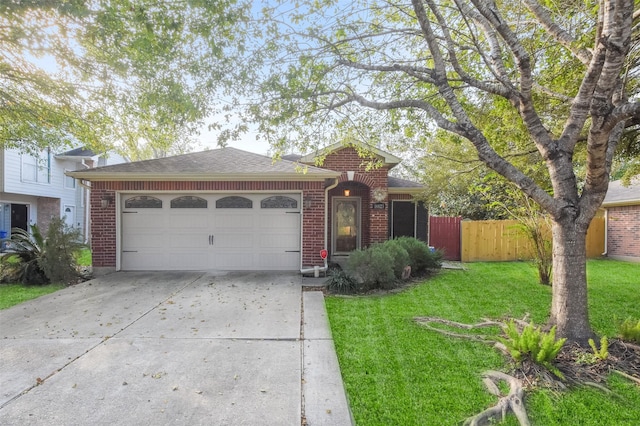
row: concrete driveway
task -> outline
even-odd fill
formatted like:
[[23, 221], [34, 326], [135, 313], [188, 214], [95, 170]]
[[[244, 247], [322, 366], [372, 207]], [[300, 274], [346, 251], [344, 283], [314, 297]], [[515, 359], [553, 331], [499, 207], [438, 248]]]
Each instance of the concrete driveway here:
[[352, 425], [327, 320], [321, 292], [302, 292], [301, 277], [293, 273], [252, 273], [139, 272], [110, 274], [0, 312], [0, 425], [44, 424], [55, 425], [116, 424], [191, 425]]

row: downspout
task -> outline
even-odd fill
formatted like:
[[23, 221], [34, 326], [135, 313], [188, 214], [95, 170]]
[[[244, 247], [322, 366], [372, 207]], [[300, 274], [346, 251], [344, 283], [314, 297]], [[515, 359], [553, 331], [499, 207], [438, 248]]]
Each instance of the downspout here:
[[[90, 206], [90, 194], [91, 186], [85, 183], [81, 180], [79, 180], [80, 185], [87, 190], [84, 201], [84, 212], [85, 228], [84, 226], [85, 232], [85, 243], [90, 243], [90, 215], [91, 211]], [[85, 163], [85, 159], [82, 159], [81, 165], [87, 169], [92, 168]]]
[[[338, 186], [339, 182], [339, 178], [335, 178], [334, 183], [325, 188], [324, 211], [324, 246], [326, 249], [328, 242], [328, 192], [332, 189]], [[326, 272], [328, 269], [328, 261], [326, 257], [324, 260], [324, 266], [314, 266], [311, 268], [305, 268], [300, 270], [301, 274], [305, 274], [314, 273], [314, 277], [319, 277], [319, 272]]]
[[604, 240], [604, 251], [601, 256], [607, 256], [608, 254], [608, 208], [605, 208], [604, 217], [605, 221]]

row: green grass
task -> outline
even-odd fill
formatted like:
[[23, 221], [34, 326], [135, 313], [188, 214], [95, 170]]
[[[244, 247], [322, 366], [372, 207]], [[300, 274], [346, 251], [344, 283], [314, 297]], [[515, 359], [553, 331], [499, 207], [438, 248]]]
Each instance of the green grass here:
[[[5, 309], [23, 302], [32, 299], [57, 291], [65, 287], [65, 284], [32, 285], [28, 285], [12, 283], [0, 283], [0, 309]], [[76, 254], [77, 264], [81, 266], [90, 266], [92, 260], [91, 249], [82, 249]]]
[[[482, 318], [521, 317], [527, 312], [537, 324], [547, 321], [551, 299], [551, 288], [537, 284], [536, 270], [527, 263], [477, 263], [467, 265], [467, 271], [443, 271], [432, 279], [394, 295], [359, 297], [328, 297], [326, 302], [339, 361], [354, 417], [358, 425], [454, 425], [494, 404], [496, 399], [485, 390], [479, 375], [487, 369], [505, 368], [505, 359], [488, 345], [447, 337], [420, 327], [412, 321], [414, 316], [437, 316], [461, 322], [479, 322]], [[562, 394], [540, 391], [527, 396], [526, 402], [532, 424], [557, 425], [577, 424], [584, 425], [637, 425], [640, 418], [640, 388], [613, 376], [609, 384], [617, 396], [612, 396], [591, 388], [578, 388]], [[640, 265], [606, 260], [589, 262], [588, 271], [592, 325], [597, 333], [615, 336], [615, 318], [640, 317], [638, 273]], [[507, 424], [517, 424], [516, 420], [509, 420]]]
[[23, 302], [32, 299], [57, 291], [65, 287], [64, 285], [58, 284], [52, 284], [40, 286], [17, 284], [0, 284], [0, 309], [5, 309]]
[[91, 266], [92, 262], [92, 254], [91, 250], [87, 248], [88, 249], [82, 249], [77, 252], [76, 257], [77, 264], [80, 266]]

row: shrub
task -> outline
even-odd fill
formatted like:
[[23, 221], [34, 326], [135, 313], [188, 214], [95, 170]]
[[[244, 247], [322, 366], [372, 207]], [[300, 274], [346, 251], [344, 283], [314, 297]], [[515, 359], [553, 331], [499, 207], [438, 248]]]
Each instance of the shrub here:
[[331, 293], [342, 294], [353, 294], [359, 291], [360, 287], [356, 279], [352, 277], [344, 271], [340, 269], [335, 269], [330, 272], [330, 276], [327, 282], [327, 288]]
[[548, 333], [542, 331], [540, 327], [535, 327], [532, 323], [523, 328], [522, 332], [519, 331], [514, 321], [510, 321], [506, 326], [504, 330], [508, 337], [499, 339], [504, 344], [511, 355], [517, 361], [522, 361], [525, 357], [536, 363], [544, 366], [558, 376], [562, 378], [561, 372], [551, 364], [561, 349], [566, 339], [555, 339], [556, 327], [552, 327]]
[[357, 280], [362, 285], [361, 290], [380, 289], [389, 289], [395, 287], [394, 260], [391, 254], [379, 243], [363, 250], [355, 250], [350, 255], [347, 264], [347, 273]]
[[30, 225], [31, 233], [18, 228], [13, 228], [10, 240], [10, 252], [1, 258], [5, 280], [18, 281], [27, 284], [45, 284], [50, 282], [67, 283], [77, 276], [75, 253], [84, 245], [79, 242], [80, 231], [65, 224], [63, 219], [54, 218], [51, 222], [45, 239], [36, 225]]
[[633, 343], [640, 344], [640, 320], [636, 321], [629, 318], [623, 322], [618, 325], [618, 331], [621, 339]]
[[381, 244], [383, 250], [387, 251], [391, 255], [393, 259], [393, 269], [394, 275], [396, 279], [401, 279], [405, 268], [410, 265], [410, 257], [407, 251], [399, 241], [395, 240], [389, 240]]
[[395, 239], [407, 252], [409, 256], [409, 263], [412, 269], [412, 274], [418, 276], [422, 275], [430, 269], [437, 269], [441, 267], [442, 257], [442, 252], [438, 251], [432, 251], [424, 242], [412, 237], [400, 237]]
[[56, 218], [51, 221], [48, 229], [45, 244], [45, 250], [38, 262], [50, 282], [61, 283], [67, 283], [78, 276], [77, 265], [77, 252], [85, 246], [80, 242], [81, 236], [80, 231], [76, 228], [69, 227], [62, 218]]

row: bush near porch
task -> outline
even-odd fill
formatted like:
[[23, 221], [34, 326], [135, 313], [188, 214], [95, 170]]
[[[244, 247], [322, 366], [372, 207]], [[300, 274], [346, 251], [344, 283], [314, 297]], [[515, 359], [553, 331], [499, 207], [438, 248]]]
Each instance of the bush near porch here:
[[399, 283], [411, 277], [422, 277], [430, 271], [441, 268], [442, 252], [432, 250], [423, 242], [413, 237], [401, 237], [351, 252], [344, 271], [333, 271], [327, 285], [328, 290], [333, 293], [344, 294], [360, 293], [375, 290], [389, 290], [397, 287]]
[[[489, 369], [505, 369], [506, 359], [494, 349], [481, 343], [447, 337], [421, 327], [412, 320], [417, 316], [436, 316], [473, 324], [483, 318], [522, 317], [528, 312], [536, 324], [545, 323], [550, 309], [551, 288], [539, 285], [534, 267], [524, 262], [508, 263], [478, 263], [467, 265], [467, 270], [446, 270], [421, 284], [396, 294], [355, 297], [327, 297], [326, 303], [335, 344], [346, 388], [356, 424], [369, 425], [458, 425], [465, 419], [495, 404], [497, 399], [484, 389], [480, 374]], [[538, 389], [524, 397], [531, 424], [548, 425], [636, 425], [640, 415], [640, 387], [616, 375], [610, 375], [606, 384], [612, 394], [590, 387], [580, 387], [561, 392]], [[591, 321], [595, 331], [601, 335], [616, 337], [618, 323], [627, 318], [640, 319], [638, 265], [608, 260], [589, 260], [588, 273]], [[509, 418], [505, 424], [517, 425], [515, 418]]]

